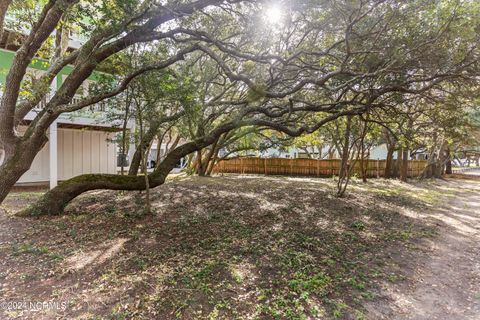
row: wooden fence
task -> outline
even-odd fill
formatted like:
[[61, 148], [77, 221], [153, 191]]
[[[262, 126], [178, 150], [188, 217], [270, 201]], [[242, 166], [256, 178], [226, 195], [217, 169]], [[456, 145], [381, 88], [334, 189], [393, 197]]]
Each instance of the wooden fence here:
[[[338, 175], [341, 163], [340, 159], [325, 160], [309, 159], [259, 158], [250, 157], [246, 158], [236, 158], [219, 161], [214, 168], [214, 173], [229, 173], [252, 174], [281, 175], [320, 176], [329, 176]], [[384, 171], [386, 164], [386, 160], [368, 160], [364, 162], [367, 166], [367, 177], [383, 177]], [[425, 160], [409, 160], [408, 165], [408, 177], [416, 177], [421, 174], [427, 163]], [[357, 160], [353, 174], [361, 175], [360, 162]]]

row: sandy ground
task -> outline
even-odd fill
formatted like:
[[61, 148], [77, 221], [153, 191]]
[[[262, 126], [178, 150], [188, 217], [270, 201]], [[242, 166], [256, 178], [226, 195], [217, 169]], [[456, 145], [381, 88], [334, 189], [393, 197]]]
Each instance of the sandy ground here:
[[429, 320], [433, 319], [456, 320], [475, 320], [480, 319], [480, 183], [467, 180], [449, 180], [448, 184], [457, 190], [451, 200], [429, 213], [418, 214], [420, 218], [433, 221], [439, 228], [439, 236], [425, 243], [422, 248], [422, 252], [410, 261], [404, 261], [412, 270], [411, 276], [406, 281], [395, 284], [385, 283], [382, 294], [389, 298], [388, 303], [382, 302], [375, 302], [368, 305], [370, 319], [402, 319]]

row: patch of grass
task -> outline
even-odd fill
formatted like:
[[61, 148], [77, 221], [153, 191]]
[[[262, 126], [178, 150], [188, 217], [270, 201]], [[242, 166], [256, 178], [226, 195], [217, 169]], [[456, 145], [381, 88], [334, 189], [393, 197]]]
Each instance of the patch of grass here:
[[356, 220], [351, 223], [351, 228], [355, 229], [359, 231], [363, 231], [365, 228], [365, 224], [361, 221]]
[[17, 192], [13, 192], [8, 195], [9, 198], [16, 199], [28, 200], [35, 199], [41, 196], [45, 192], [37, 191], [21, 191]]
[[356, 311], [355, 312], [355, 320], [365, 320], [367, 319], [364, 313], [358, 310]]
[[345, 310], [349, 307], [343, 302], [335, 302], [333, 306], [333, 308], [332, 315], [334, 319], [338, 319], [343, 318]]
[[352, 277], [348, 279], [348, 284], [354, 288], [358, 290], [364, 290], [365, 288], [365, 283], [361, 280], [360, 280], [355, 276]]
[[295, 292], [300, 296], [305, 297], [314, 292], [322, 296], [326, 291], [325, 291], [330, 282], [330, 278], [324, 274], [320, 273], [310, 276], [300, 272], [296, 272], [293, 277], [288, 283], [289, 289]]
[[143, 271], [144, 270], [147, 268], [148, 264], [146, 260], [140, 257], [139, 257], [134, 260], [134, 262], [135, 264], [138, 269]]
[[46, 256], [54, 260], [61, 260], [65, 257], [59, 253], [51, 251], [47, 246], [36, 246], [30, 243], [13, 243], [11, 246], [11, 254], [14, 256], [18, 256], [22, 254], [29, 254]]
[[395, 274], [392, 274], [388, 275], [388, 279], [387, 277], [388, 281], [389, 281], [393, 283], [397, 282], [399, 279], [399, 277]]
[[237, 284], [241, 284], [244, 280], [243, 276], [242, 275], [239, 271], [234, 268], [230, 268], [230, 271], [233, 279]]

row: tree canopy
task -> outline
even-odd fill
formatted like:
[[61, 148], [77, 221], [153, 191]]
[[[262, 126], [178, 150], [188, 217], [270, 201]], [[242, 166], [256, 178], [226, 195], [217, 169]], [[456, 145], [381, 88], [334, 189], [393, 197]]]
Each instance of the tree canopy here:
[[[337, 138], [337, 145], [353, 144], [360, 136], [363, 144], [381, 139], [382, 131], [395, 149], [410, 150], [423, 147], [438, 155], [465, 144], [464, 137], [472, 128], [471, 116], [478, 104], [480, 5], [477, 1], [370, 0], [342, 1], [280, 1], [276, 4], [262, 1], [228, 0], [157, 1], [153, 0], [115, 0], [103, 1], [83, 0], [18, 1], [0, 0], [0, 34], [16, 32], [18, 48], [11, 66], [6, 75], [0, 106], [0, 147], [5, 155], [0, 171], [4, 178], [0, 184], [0, 201], [4, 198], [12, 186], [30, 166], [35, 156], [46, 143], [48, 127], [62, 114], [81, 110], [93, 104], [124, 99], [132, 89], [140, 100], [134, 105], [146, 107], [146, 130], [139, 145], [150, 145], [152, 140], [173, 127], [183, 141], [168, 153], [147, 180], [152, 187], [161, 184], [179, 159], [198, 151], [197, 165], [208, 171], [201, 159], [215, 159], [220, 147], [247, 148], [248, 143], [238, 144], [248, 136], [255, 146], [267, 141], [272, 131], [313, 144]], [[146, 187], [145, 179], [132, 172], [129, 176], [101, 175], [86, 175], [73, 178], [45, 195], [33, 212], [59, 213], [69, 201], [83, 192], [94, 189], [142, 190]], [[27, 87], [27, 69], [34, 59], [46, 59], [45, 72]], [[78, 90], [90, 78], [98, 82], [82, 99], [73, 99]], [[59, 88], [50, 96], [51, 83], [67, 67], [71, 69]], [[31, 122], [25, 123], [22, 119], [47, 96], [47, 102]], [[78, 48], [68, 47], [71, 34], [82, 40]], [[15, 129], [21, 124], [28, 128], [21, 137]], [[28, 88], [28, 95], [22, 95], [22, 88]], [[17, 17], [11, 23], [5, 17]]]

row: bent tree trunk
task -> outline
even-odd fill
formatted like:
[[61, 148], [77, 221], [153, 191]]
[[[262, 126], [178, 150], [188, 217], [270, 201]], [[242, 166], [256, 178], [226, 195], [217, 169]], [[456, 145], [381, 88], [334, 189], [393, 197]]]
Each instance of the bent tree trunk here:
[[47, 141], [46, 135], [39, 138], [25, 141], [21, 138], [16, 138], [14, 142], [3, 141], [4, 158], [3, 162], [0, 166], [0, 202], [1, 204], [12, 188], [18, 180], [30, 167], [36, 155], [42, 148]]
[[[87, 191], [101, 189], [134, 191], [135, 190], [145, 190], [146, 185], [144, 176], [131, 176], [107, 174], [87, 174], [75, 177], [67, 181], [61, 183], [56, 187], [48, 192], [35, 204], [20, 213], [22, 215], [30, 215], [34, 216], [41, 215], [54, 215], [61, 214], [68, 203], [79, 195]], [[149, 176], [150, 187], [154, 187], [164, 183], [165, 176], [159, 175], [154, 177]]]
[[[62, 214], [67, 204], [81, 194], [88, 191], [101, 189], [135, 191], [145, 190], [147, 185], [145, 176], [113, 175], [115, 174], [85, 174], [70, 179], [61, 183], [56, 187], [48, 192], [38, 201], [30, 207], [19, 214], [24, 215], [29, 215], [33, 216], [44, 215], [55, 215]], [[173, 168], [177, 162], [176, 157], [170, 157], [164, 161], [159, 169], [148, 175], [148, 187], [153, 188], [163, 184], [167, 175]]]
[[[56, 187], [48, 192], [36, 203], [20, 213], [22, 215], [55, 215], [62, 214], [68, 203], [84, 192], [101, 189], [114, 190], [125, 190], [129, 191], [142, 190], [146, 188], [145, 177], [139, 176], [126, 176], [107, 174], [87, 174], [78, 176], [61, 183]], [[218, 137], [225, 132], [230, 131], [238, 125], [237, 120], [227, 123], [213, 131], [208, 135], [200, 139], [186, 143], [172, 150], [153, 172], [148, 175], [148, 181], [151, 188], [157, 187], [165, 182], [165, 178], [176, 165], [180, 159], [215, 142]]]
[[24, 165], [20, 163], [15, 160], [11, 160], [6, 163], [0, 167], [0, 177], [1, 175], [0, 184], [0, 204], [6, 198], [12, 188], [15, 184], [20, 178], [30, 167]]

